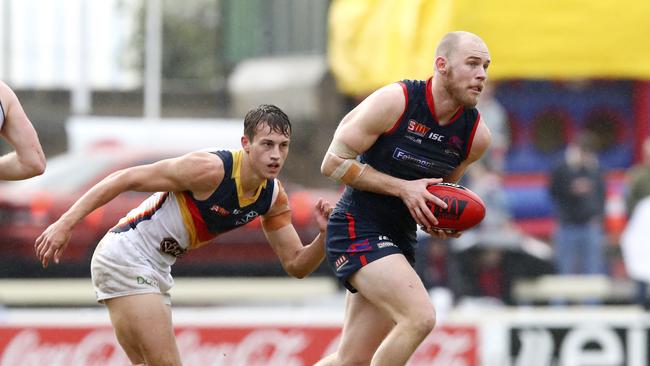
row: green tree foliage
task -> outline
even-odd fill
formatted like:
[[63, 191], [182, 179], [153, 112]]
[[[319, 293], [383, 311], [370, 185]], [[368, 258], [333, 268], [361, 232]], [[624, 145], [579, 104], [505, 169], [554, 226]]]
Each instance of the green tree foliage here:
[[[163, 88], [167, 90], [179, 90], [189, 87], [194, 90], [213, 90], [220, 87], [224, 79], [223, 73], [222, 58], [218, 51], [220, 47], [220, 17], [218, 0], [195, 0], [188, 2], [180, 2], [172, 0], [162, 0], [162, 7], [163, 16], [162, 23], [162, 78]], [[145, 60], [146, 14], [145, 0], [142, 2], [138, 12], [136, 29], [132, 41], [136, 50], [134, 59], [131, 63], [134, 67], [143, 71]]]

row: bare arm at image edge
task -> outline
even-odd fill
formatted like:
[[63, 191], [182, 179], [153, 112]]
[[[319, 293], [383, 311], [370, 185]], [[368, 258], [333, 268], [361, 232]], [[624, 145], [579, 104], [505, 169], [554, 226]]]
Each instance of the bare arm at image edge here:
[[0, 157], [0, 180], [20, 180], [30, 178], [42, 174], [45, 169], [45, 157], [37, 134], [32, 124], [28, 118], [14, 92], [4, 83], [0, 81], [0, 101], [2, 105], [2, 110], [4, 114], [4, 121], [0, 130], [0, 134], [12, 147], [14, 151]]

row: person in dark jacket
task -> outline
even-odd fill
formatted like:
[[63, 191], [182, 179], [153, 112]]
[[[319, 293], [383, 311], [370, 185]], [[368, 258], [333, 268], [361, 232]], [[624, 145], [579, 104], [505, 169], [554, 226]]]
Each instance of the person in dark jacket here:
[[554, 238], [557, 270], [560, 274], [601, 274], [605, 273], [603, 221], [606, 191], [605, 182], [596, 153], [596, 141], [594, 136], [590, 134], [582, 134], [570, 143], [566, 150], [565, 157], [550, 173], [549, 191], [555, 205], [557, 227]]

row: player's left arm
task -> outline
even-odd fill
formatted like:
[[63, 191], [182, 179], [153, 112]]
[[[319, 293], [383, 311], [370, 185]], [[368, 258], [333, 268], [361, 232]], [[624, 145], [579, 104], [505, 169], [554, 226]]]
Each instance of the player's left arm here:
[[324, 245], [327, 220], [332, 209], [331, 203], [320, 198], [315, 207], [315, 214], [319, 232], [313, 241], [307, 245], [303, 245], [291, 221], [291, 212], [288, 205], [288, 197], [282, 188], [281, 188], [275, 203], [268, 213], [261, 217], [263, 231], [270, 245], [278, 257], [284, 270], [290, 275], [297, 278], [302, 278], [312, 273], [321, 263], [325, 255]]
[[458, 167], [451, 172], [448, 176], [444, 178], [444, 182], [453, 183], [457, 183], [464, 174], [467, 168], [473, 163], [481, 158], [488, 148], [491, 142], [491, 133], [482, 118], [480, 118], [470, 150], [466, 159], [460, 163]]

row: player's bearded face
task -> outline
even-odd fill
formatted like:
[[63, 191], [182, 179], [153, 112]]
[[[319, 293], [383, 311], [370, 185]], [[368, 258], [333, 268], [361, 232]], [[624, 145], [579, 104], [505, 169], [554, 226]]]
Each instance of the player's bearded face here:
[[469, 88], [471, 79], [471, 76], [463, 77], [462, 67], [457, 73], [455, 67], [449, 64], [447, 69], [447, 73], [443, 84], [448, 94], [455, 100], [464, 107], [471, 108], [475, 107], [478, 102], [478, 95], [471, 92]]

